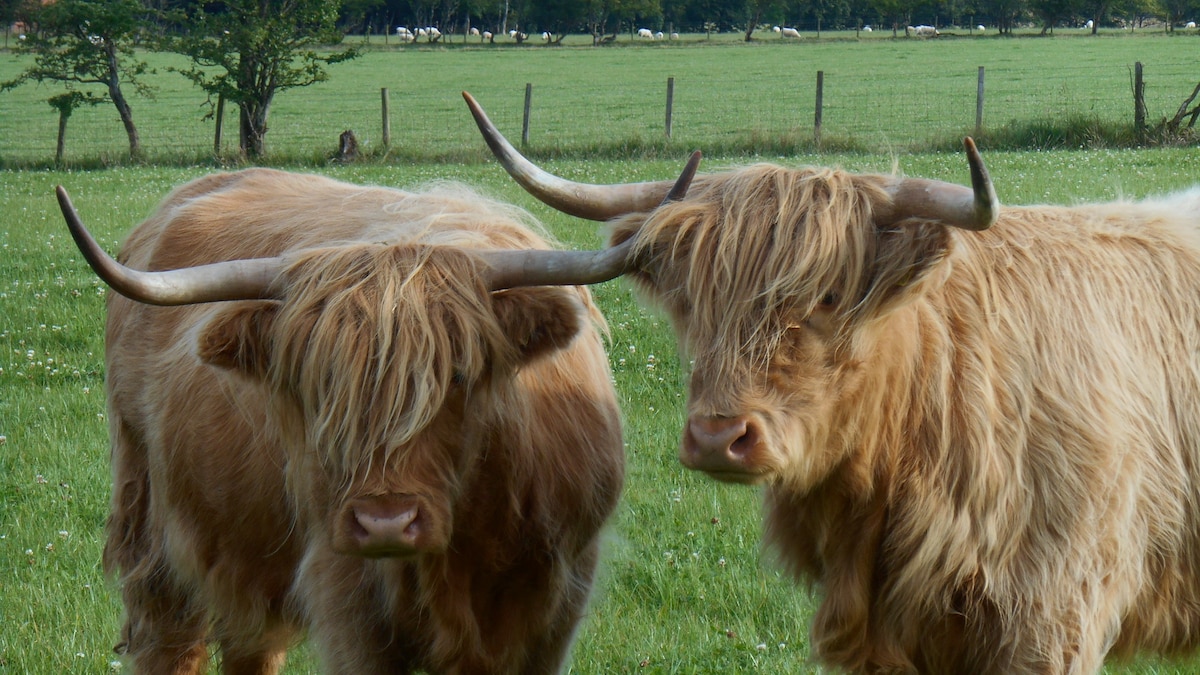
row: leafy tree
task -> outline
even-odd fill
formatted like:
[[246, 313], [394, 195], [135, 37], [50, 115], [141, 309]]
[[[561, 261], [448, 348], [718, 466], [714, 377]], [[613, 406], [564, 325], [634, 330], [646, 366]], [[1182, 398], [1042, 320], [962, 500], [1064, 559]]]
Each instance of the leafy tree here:
[[899, 26], [907, 24], [907, 16], [911, 11], [911, 3], [907, 0], [869, 0], [870, 7], [887, 23], [891, 25], [893, 32], [893, 38], [898, 35]]
[[358, 51], [352, 48], [339, 51], [317, 52], [319, 46], [340, 44], [343, 34], [336, 28], [341, 0], [225, 0], [196, 5], [186, 14], [184, 34], [168, 41], [169, 49], [190, 57], [193, 67], [178, 71], [208, 93], [210, 106], [214, 95], [236, 104], [239, 109], [239, 147], [247, 156], [258, 157], [264, 153], [270, 107], [276, 93], [292, 88], [306, 86], [328, 79], [324, 66], [357, 57]]
[[[31, 17], [39, 26], [38, 34], [30, 35], [17, 48], [34, 56], [33, 64], [14, 79], [0, 84], [1, 92], [28, 82], [59, 82], [78, 95], [51, 98], [51, 105], [61, 111], [72, 110], [82, 104], [114, 103], [126, 131], [132, 157], [141, 156], [140, 140], [130, 106], [122, 88], [123, 84], [131, 85], [140, 95], [151, 96], [152, 90], [138, 78], [147, 72], [147, 64], [135, 58], [133, 46], [147, 9], [137, 0], [59, 0], [33, 9]], [[79, 85], [87, 88], [85, 92], [76, 92]], [[71, 114], [67, 112], [60, 117], [64, 120]]]
[[991, 16], [1001, 34], [1011, 34], [1013, 29], [1026, 10], [1025, 0], [981, 0], [980, 9]]
[[744, 39], [747, 43], [751, 41], [753, 32], [761, 22], [763, 17], [779, 11], [783, 0], [745, 0], [745, 9], [747, 21]]
[[1193, 0], [1158, 0], [1158, 3], [1161, 7], [1161, 13], [1167, 24], [1167, 30], [1173, 31], [1176, 25], [1182, 24], [1186, 15], [1190, 12], [1195, 11], [1200, 4]]
[[1041, 34], [1053, 33], [1054, 26], [1068, 19], [1077, 15], [1081, 8], [1080, 0], [1029, 0], [1029, 8], [1041, 21], [1043, 25]]

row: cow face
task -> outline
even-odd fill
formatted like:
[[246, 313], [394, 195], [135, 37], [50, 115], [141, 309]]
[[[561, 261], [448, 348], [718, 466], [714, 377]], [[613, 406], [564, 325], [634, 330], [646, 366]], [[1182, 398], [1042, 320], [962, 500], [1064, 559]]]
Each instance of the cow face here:
[[449, 248], [362, 245], [319, 250], [303, 254], [284, 271], [286, 281], [280, 302], [239, 303], [218, 314], [203, 330], [199, 352], [204, 361], [258, 380], [269, 389], [279, 433], [288, 449], [287, 485], [311, 532], [342, 552], [367, 556], [400, 556], [444, 550], [452, 536], [456, 498], [470, 479], [478, 451], [486, 446], [492, 397], [512, 378], [520, 365], [568, 344], [582, 327], [582, 305], [575, 289], [537, 287], [489, 293], [482, 284], [478, 260], [464, 251]]
[[688, 416], [679, 451], [682, 464], [721, 480], [744, 483], [783, 481], [811, 486], [844, 458], [853, 442], [842, 430], [854, 428], [847, 415], [861, 407], [853, 400], [864, 395], [864, 367], [893, 337], [881, 328], [888, 317], [936, 284], [952, 239], [946, 227], [922, 221], [878, 226], [873, 215], [888, 198], [877, 179], [827, 170], [795, 170], [764, 166], [699, 179], [686, 200], [616, 221], [613, 242], [635, 237], [641, 267], [631, 275], [648, 300], [669, 312], [682, 350], [691, 363]]

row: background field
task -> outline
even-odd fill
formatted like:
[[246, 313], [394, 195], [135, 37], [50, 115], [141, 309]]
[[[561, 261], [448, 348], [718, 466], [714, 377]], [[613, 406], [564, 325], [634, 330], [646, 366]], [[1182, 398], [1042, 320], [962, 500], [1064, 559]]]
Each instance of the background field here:
[[[1133, 125], [1132, 67], [1138, 61], [1144, 62], [1149, 122], [1171, 116], [1200, 79], [1194, 68], [1200, 33], [1107, 33], [1093, 38], [1066, 30], [1051, 38], [1004, 38], [988, 33], [928, 39], [890, 39], [890, 33], [824, 33], [821, 40], [786, 41], [766, 36], [752, 44], [690, 35], [681, 43], [658, 42], [614, 48], [590, 48], [590, 36], [570, 36], [563, 47], [464, 44], [456, 42], [444, 47], [384, 45], [377, 35], [362, 58], [330, 68], [329, 82], [278, 94], [272, 109], [266, 146], [276, 161], [330, 157], [343, 130], [353, 129], [367, 151], [382, 152], [380, 89], [390, 90], [391, 156], [400, 161], [479, 157], [482, 149], [465, 114], [459, 91], [471, 90], [509, 136], [520, 139], [525, 83], [534, 85], [529, 150], [544, 155], [634, 157], [671, 155], [676, 149], [699, 147], [708, 153], [802, 151], [812, 145], [817, 70], [824, 71], [823, 141], [830, 147], [874, 151], [946, 149], [974, 130], [978, 68], [985, 67], [984, 131], [996, 134], [1016, 126], [1041, 125], [1046, 129], [1021, 137], [1040, 147], [1089, 144], [1089, 139], [1062, 139], [1054, 130], [1070, 124]], [[132, 99], [134, 116], [151, 161], [188, 161], [212, 156], [214, 122], [203, 120], [206, 96], [168, 68], [184, 65], [180, 56], [151, 54], [157, 73], [147, 79], [159, 88], [156, 100]], [[24, 166], [53, 159], [58, 115], [44, 101], [59, 89], [29, 85], [0, 95], [0, 166]], [[119, 161], [129, 148], [113, 107], [103, 106], [78, 110], [69, 122], [66, 160], [76, 166]], [[675, 80], [673, 135], [665, 141], [666, 79]], [[237, 149], [236, 113], [231, 105], [226, 111], [224, 153]], [[0, 52], [0, 82], [21, 71], [23, 58]]]
[[[1095, 40], [1070, 37], [1054, 40], [969, 38], [923, 42], [883, 39], [795, 44], [648, 46], [633, 48], [380, 49], [334, 70], [328, 84], [279, 96], [267, 140], [273, 158], [351, 181], [413, 187], [435, 180], [461, 180], [532, 211], [569, 246], [599, 246], [597, 230], [536, 205], [485, 156], [457, 92], [471, 89], [510, 136], [519, 136], [524, 82], [534, 82], [535, 115], [531, 144], [549, 169], [578, 181], [607, 182], [674, 177], [692, 147], [706, 149], [705, 171], [761, 159], [796, 164], [825, 164], [966, 182], [966, 165], [960, 153], [908, 153], [929, 138], [956, 140], [973, 122], [976, 67], [988, 66], [990, 123], [1084, 112], [1119, 116], [1132, 109], [1127, 70], [1134, 60], [1146, 62], [1151, 115], [1165, 115], [1194, 85], [1195, 38], [1109, 36]], [[12, 169], [52, 157], [56, 119], [42, 100], [51, 92], [31, 87], [0, 96], [0, 165], [0, 240], [0, 673], [111, 673], [121, 605], [98, 567], [109, 489], [102, 353], [103, 289], [74, 250], [53, 201], [53, 185], [66, 184], [88, 223], [110, 250], [174, 185], [211, 171], [211, 123], [198, 122], [201, 98], [158, 57], [162, 89], [156, 102], [134, 101], [147, 152], [169, 166], [123, 166], [97, 171]], [[674, 453], [683, 418], [684, 377], [666, 323], [637, 306], [624, 283], [616, 280], [594, 290], [611, 326], [609, 353], [626, 420], [629, 466], [625, 493], [607, 538], [601, 577], [570, 663], [574, 673], [811, 673], [806, 636], [813, 599], [782, 577], [759, 549], [758, 491], [717, 484], [681, 469]], [[1193, 185], [1200, 174], [1200, 150], [1180, 149], [985, 153], [1002, 201], [1014, 204], [1142, 197]], [[811, 85], [816, 69], [826, 70], [826, 127], [882, 150], [863, 154], [743, 154], [754, 147], [744, 139], [811, 133]], [[80, 112], [72, 119], [67, 158], [90, 166], [119, 159], [127, 147], [113, 111], [102, 108]], [[369, 148], [377, 142], [379, 86], [392, 89], [394, 152], [386, 161], [339, 167], [319, 162], [344, 128], [354, 128]], [[675, 138], [671, 143], [649, 142], [661, 134], [665, 78], [677, 78]], [[1197, 673], [1200, 662], [1139, 661], [1111, 672]], [[649, 160], [563, 160], [624, 144]], [[291, 657], [288, 674], [317, 672], [303, 646]], [[21, 68], [14, 56], [0, 52], [0, 80]]]
[[[110, 673], [121, 608], [99, 568], [101, 536], [109, 489], [103, 397], [102, 336], [102, 289], [73, 249], [51, 197], [54, 184], [67, 185], [86, 220], [109, 248], [172, 187], [210, 169], [129, 167], [95, 172], [12, 171], [0, 173], [0, 448], [0, 673]], [[574, 651], [571, 673], [815, 673], [807, 658], [807, 622], [813, 600], [780, 576], [759, 549], [757, 490], [717, 484], [682, 470], [675, 457], [685, 383], [666, 324], [636, 306], [622, 281], [600, 285], [595, 291], [611, 325], [610, 357], [626, 418], [629, 465], [626, 492], [608, 535], [604, 562], [592, 609]], [[1010, 203], [1056, 202], [1141, 196], [1191, 185], [1200, 173], [1200, 152], [1181, 149], [1150, 151], [1069, 151], [1050, 153], [988, 153], [987, 159], [1002, 199]], [[564, 218], [531, 201], [492, 164], [334, 167], [321, 172], [348, 180], [411, 187], [436, 179], [459, 179], [535, 212], [570, 246], [596, 246], [601, 239], [591, 226]], [[886, 155], [799, 156], [788, 162], [838, 164], [854, 170], [890, 171], [894, 161], [904, 173], [966, 181], [965, 162], [953, 153], [893, 157]], [[602, 181], [671, 177], [680, 160], [644, 162], [549, 162], [549, 169], [579, 180]], [[1194, 672], [1200, 664], [1149, 661], [1111, 670], [1115, 672]], [[292, 657], [287, 673], [317, 672], [303, 647]], [[714, 159], [705, 168], [712, 170], [730, 162]]]

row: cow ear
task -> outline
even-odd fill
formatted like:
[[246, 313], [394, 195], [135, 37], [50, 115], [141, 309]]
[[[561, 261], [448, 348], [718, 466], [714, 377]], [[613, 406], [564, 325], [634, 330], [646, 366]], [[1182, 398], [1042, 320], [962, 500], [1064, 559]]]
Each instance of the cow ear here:
[[236, 371], [255, 378], [264, 378], [268, 369], [271, 355], [270, 336], [279, 306], [276, 302], [235, 303], [227, 310], [220, 312], [204, 326], [199, 337], [198, 352], [199, 358], [204, 362], [218, 367]]
[[527, 362], [567, 346], [583, 327], [583, 308], [577, 291], [570, 287], [531, 287], [503, 290], [492, 294], [494, 312], [501, 328], [519, 354], [522, 361]]
[[862, 304], [870, 315], [879, 316], [905, 304], [944, 280], [948, 269], [946, 262], [953, 244], [951, 228], [935, 223], [912, 223], [879, 230], [874, 265], [874, 278]]

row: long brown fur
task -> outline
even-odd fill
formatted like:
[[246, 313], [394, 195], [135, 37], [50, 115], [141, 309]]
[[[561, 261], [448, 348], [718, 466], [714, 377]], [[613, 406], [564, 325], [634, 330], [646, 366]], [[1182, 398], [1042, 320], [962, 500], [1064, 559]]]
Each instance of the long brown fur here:
[[1200, 638], [1200, 206], [1200, 189], [1158, 200], [1063, 207], [1005, 207], [993, 228], [976, 234], [918, 220], [878, 225], [872, 216], [886, 200], [883, 176], [760, 165], [698, 178], [686, 200], [616, 222], [613, 241], [635, 237], [648, 262], [633, 276], [644, 294], [668, 311], [693, 366], [688, 413], [698, 419], [748, 418], [760, 435], [749, 460], [765, 482], [765, 540], [795, 578], [816, 584], [822, 600], [811, 627], [814, 650], [820, 661], [848, 671], [870, 673], [1091, 673], [1100, 669], [1105, 657], [1147, 649], [1171, 654], [1193, 649]]
[[[110, 294], [106, 339], [114, 489], [104, 564], [120, 580], [127, 616], [121, 645], [135, 673], [205, 673], [209, 642], [217, 643], [225, 673], [275, 673], [287, 649], [307, 632], [329, 673], [558, 673], [585, 608], [599, 554], [599, 532], [616, 503], [623, 477], [623, 452], [616, 401], [598, 330], [603, 321], [583, 288], [532, 288], [490, 293], [480, 284], [480, 263], [471, 251], [486, 248], [545, 248], [547, 243], [529, 216], [453, 185], [415, 193], [346, 184], [321, 177], [255, 169], [200, 178], [178, 189], [126, 240], [120, 258], [135, 269], [161, 270], [239, 258], [286, 256], [282, 300], [165, 308], [142, 305]], [[351, 499], [386, 499], [393, 494], [416, 495], [429, 522], [427, 548], [412, 556], [371, 558], [336, 551], [337, 519]]]

